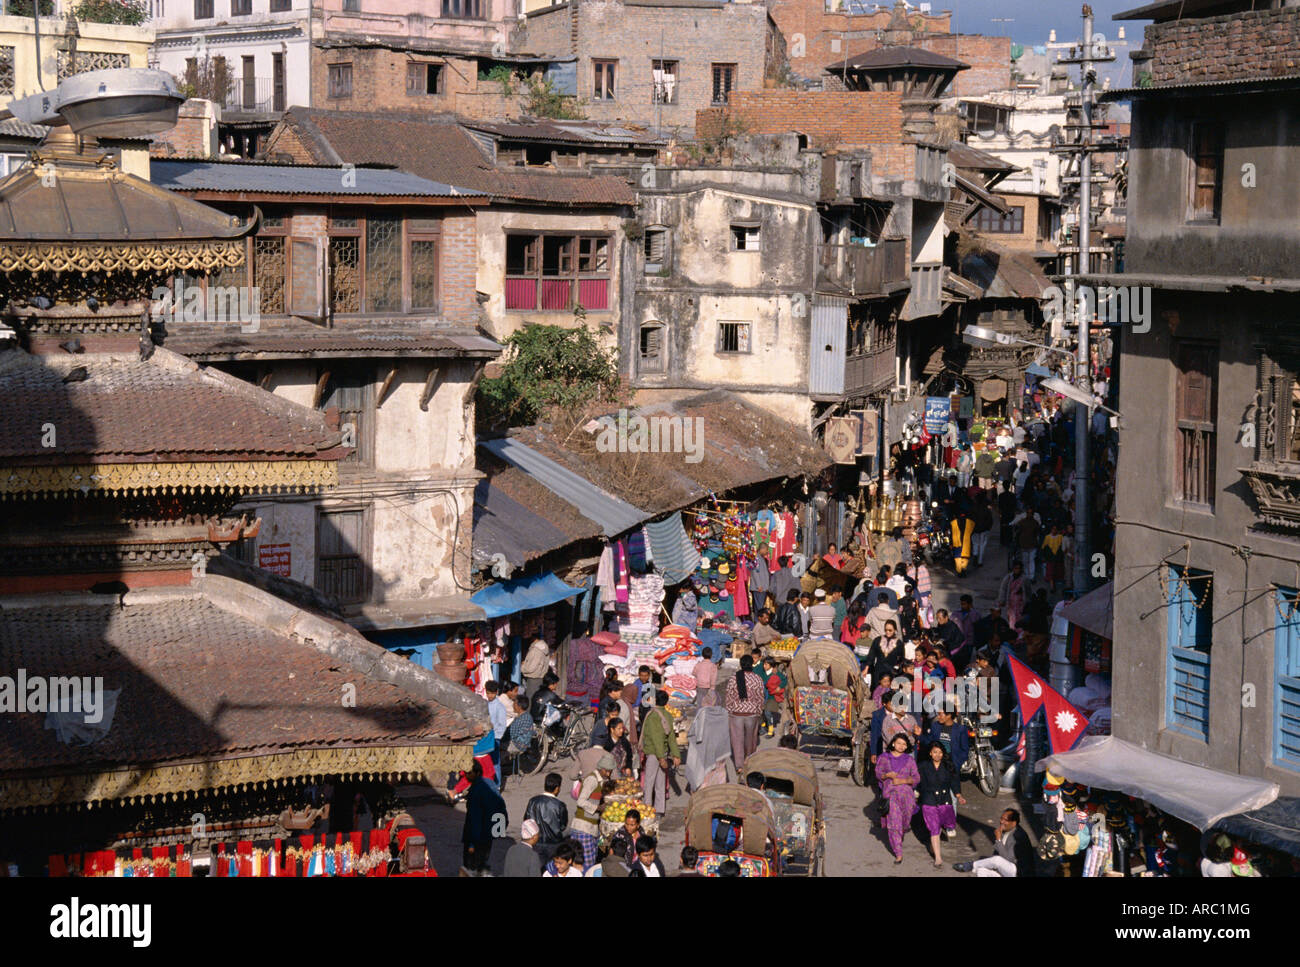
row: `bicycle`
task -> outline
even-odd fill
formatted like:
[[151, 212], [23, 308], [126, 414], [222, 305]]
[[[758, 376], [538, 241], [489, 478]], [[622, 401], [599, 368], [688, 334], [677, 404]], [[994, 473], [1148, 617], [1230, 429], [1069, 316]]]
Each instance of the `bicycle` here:
[[[537, 774], [548, 762], [569, 756], [576, 759], [579, 753], [589, 747], [594, 713], [592, 709], [565, 702], [557, 702], [548, 709], [541, 728], [533, 740], [540, 746], [536, 754], [535, 764], [527, 774]], [[533, 759], [527, 759], [525, 767], [533, 764]]]

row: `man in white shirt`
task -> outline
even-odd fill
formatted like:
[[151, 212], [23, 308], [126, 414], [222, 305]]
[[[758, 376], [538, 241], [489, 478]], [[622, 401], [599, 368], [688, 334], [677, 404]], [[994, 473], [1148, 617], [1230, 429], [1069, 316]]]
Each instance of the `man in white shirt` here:
[[813, 636], [834, 636], [838, 629], [835, 628], [835, 608], [827, 600], [825, 589], [819, 588], [814, 592], [815, 604], [808, 610], [808, 635]]
[[636, 861], [632, 866], [632, 870], [639, 870], [644, 876], [659, 878], [667, 876], [661, 860], [656, 856], [657, 842], [653, 836], [644, 834], [638, 837], [636, 845], [637, 853]]

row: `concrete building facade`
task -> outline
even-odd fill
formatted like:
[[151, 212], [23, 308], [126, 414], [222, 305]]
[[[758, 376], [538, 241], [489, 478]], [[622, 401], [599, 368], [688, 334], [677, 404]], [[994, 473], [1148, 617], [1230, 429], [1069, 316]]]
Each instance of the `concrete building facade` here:
[[1292, 176], [1298, 159], [1294, 132], [1300, 95], [1291, 65], [1300, 54], [1300, 9], [1252, 11], [1242, 2], [1235, 13], [1161, 21], [1147, 27], [1144, 48], [1135, 58], [1140, 87], [1110, 96], [1132, 98], [1133, 112], [1128, 260], [1124, 274], [1108, 277], [1111, 284], [1145, 287], [1152, 295], [1150, 331], [1122, 330], [1119, 399], [1125, 420], [1118, 473], [1116, 554], [1127, 570], [1116, 576], [1114, 730], [1120, 737], [1194, 764], [1276, 781], [1286, 796], [1300, 793], [1300, 623], [1296, 605], [1300, 551], [1300, 345], [1290, 321], [1300, 307], [1300, 189]]

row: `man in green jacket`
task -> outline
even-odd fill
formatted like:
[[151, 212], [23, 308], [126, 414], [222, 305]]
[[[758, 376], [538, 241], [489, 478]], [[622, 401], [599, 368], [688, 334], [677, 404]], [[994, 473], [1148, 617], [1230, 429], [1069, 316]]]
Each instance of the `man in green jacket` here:
[[644, 791], [646, 804], [662, 815], [666, 808], [668, 793], [667, 787], [668, 769], [681, 763], [680, 752], [676, 739], [674, 720], [667, 710], [669, 696], [666, 691], [659, 691], [655, 696], [656, 707], [647, 713], [642, 723], [641, 746], [646, 758], [644, 770]]

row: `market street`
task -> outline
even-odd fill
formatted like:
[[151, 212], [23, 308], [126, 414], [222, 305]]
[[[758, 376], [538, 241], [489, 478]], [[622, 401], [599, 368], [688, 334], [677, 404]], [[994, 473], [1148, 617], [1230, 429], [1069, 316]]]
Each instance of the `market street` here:
[[[824, 801], [827, 830], [826, 876], [937, 876], [961, 878], [951, 864], [989, 855], [999, 814], [1008, 807], [1022, 810], [1022, 823], [1033, 838], [1034, 819], [1011, 791], [1003, 791], [995, 798], [987, 797], [970, 783], [962, 784], [968, 804], [958, 809], [958, 837], [943, 844], [944, 868], [936, 871], [931, 864], [927, 843], [916, 833], [923, 830], [918, 815], [904, 847], [904, 864], [895, 868], [880, 826], [875, 821], [875, 791], [855, 784], [849, 776], [836, 774], [834, 762], [818, 762], [818, 777]], [[429, 831], [430, 862], [440, 870], [454, 871], [460, 864], [462, 846], [459, 834], [463, 824], [464, 805], [450, 806], [426, 787], [406, 786], [398, 790], [420, 827]], [[961, 594], [973, 594], [981, 614], [992, 601], [1005, 570], [1005, 551], [992, 543], [984, 565], [959, 582], [951, 572], [933, 569], [936, 607], [955, 609]], [[494, 844], [490, 869], [499, 875], [507, 849], [517, 840], [517, 829], [529, 798], [542, 792], [545, 771], [559, 771], [565, 778], [561, 797], [572, 814], [573, 802], [566, 791], [573, 777], [573, 762], [566, 760], [534, 776], [508, 777], [504, 794], [509, 816], [509, 835]], [[660, 824], [659, 845], [661, 858], [670, 872], [675, 871], [684, 838], [684, 819], [687, 797], [674, 795]], [[778, 746], [778, 737], [760, 736], [760, 749]], [[717, 685], [721, 692], [725, 679]]]

